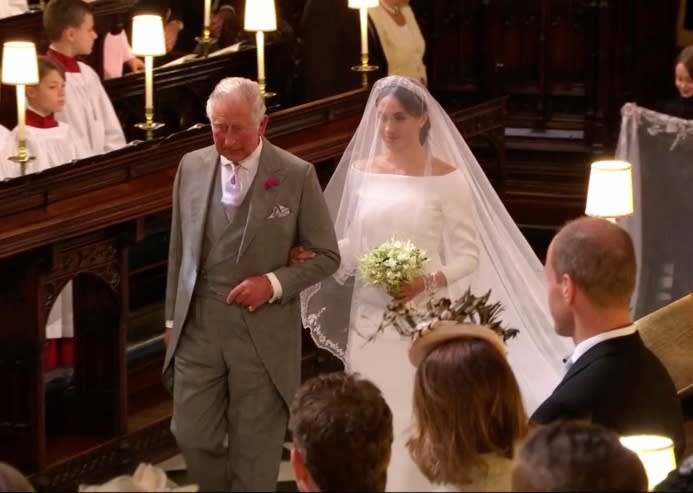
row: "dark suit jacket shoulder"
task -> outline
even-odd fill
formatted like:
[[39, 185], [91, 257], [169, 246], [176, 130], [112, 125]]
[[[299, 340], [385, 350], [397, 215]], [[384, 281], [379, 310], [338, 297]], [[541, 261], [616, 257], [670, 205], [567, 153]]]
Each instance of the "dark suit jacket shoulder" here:
[[670, 376], [660, 361], [644, 344], [638, 333], [632, 335], [606, 340], [592, 347], [576, 361], [554, 391], [534, 413], [530, 420], [536, 423], [546, 423], [563, 419], [582, 419], [600, 424], [621, 434], [656, 434], [668, 436], [674, 440], [678, 454], [682, 453], [685, 446], [685, 437], [681, 404]]

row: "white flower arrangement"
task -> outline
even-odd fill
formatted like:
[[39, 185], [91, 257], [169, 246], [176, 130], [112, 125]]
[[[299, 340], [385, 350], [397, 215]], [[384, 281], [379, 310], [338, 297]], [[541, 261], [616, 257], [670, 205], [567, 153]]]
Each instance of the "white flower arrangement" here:
[[428, 259], [425, 252], [417, 247], [410, 240], [398, 240], [392, 239], [372, 249], [368, 254], [358, 258], [360, 274], [371, 285], [385, 287], [391, 295], [398, 295], [401, 282], [410, 281], [423, 273], [423, 265]]

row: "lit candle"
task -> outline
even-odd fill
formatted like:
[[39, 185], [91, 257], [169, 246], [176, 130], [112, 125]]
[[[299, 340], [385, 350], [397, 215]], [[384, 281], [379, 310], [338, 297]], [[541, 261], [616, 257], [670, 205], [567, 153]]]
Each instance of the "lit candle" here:
[[145, 108], [153, 108], [153, 56], [147, 54], [144, 58], [145, 62]]
[[211, 0], [204, 0], [204, 27], [207, 28], [210, 26], [211, 20]]
[[362, 55], [368, 55], [368, 48], [367, 25], [367, 8], [363, 7], [360, 10], [360, 19], [361, 41], [361, 51]]
[[257, 31], [256, 34], [257, 58], [258, 70], [258, 80], [260, 84], [264, 84], [265, 78], [264, 55], [264, 31]]
[[25, 139], [25, 116], [26, 108], [25, 89], [25, 85], [19, 83], [16, 87], [17, 109], [17, 129], [18, 127], [17, 136], [19, 141], [24, 143]]

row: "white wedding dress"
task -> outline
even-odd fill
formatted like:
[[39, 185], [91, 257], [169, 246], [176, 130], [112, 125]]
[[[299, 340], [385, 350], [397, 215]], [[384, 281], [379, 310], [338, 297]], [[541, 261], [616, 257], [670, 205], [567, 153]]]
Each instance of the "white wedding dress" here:
[[[507, 342], [508, 360], [516, 376], [528, 416], [554, 390], [564, 372], [561, 359], [573, 352], [572, 340], [555, 335], [546, 299], [546, 280], [540, 261], [505, 208], [470, 149], [445, 111], [421, 84], [403, 77], [389, 76], [376, 82], [357, 130], [325, 190], [326, 202], [333, 218], [342, 259], [339, 272], [301, 293], [302, 320], [318, 346], [329, 351], [345, 363], [347, 370], [360, 373], [380, 387], [393, 413], [395, 434], [387, 485], [389, 491], [430, 491], [433, 487], [418, 470], [405, 447], [413, 411], [412, 395], [415, 369], [408, 359], [409, 339], [404, 339], [390, 327], [369, 342], [365, 341], [378, 327], [390, 298], [384, 289], [365, 286], [358, 272], [358, 258], [389, 239], [408, 240], [425, 251], [429, 259], [425, 266], [426, 273], [441, 271], [449, 284], [434, 295], [457, 299], [468, 288], [478, 297], [491, 290], [490, 303], [500, 302], [503, 308], [499, 316], [505, 327], [519, 329], [519, 336]], [[420, 132], [420, 138], [429, 158], [420, 176], [378, 173], [375, 164], [381, 156], [388, 154], [390, 145], [382, 140], [383, 128], [378, 102], [380, 97], [395, 89], [420, 99], [430, 123], [430, 132]], [[444, 175], [433, 175], [433, 158], [458, 168]], [[422, 294], [411, 302], [422, 303], [426, 297]]]
[[[464, 178], [458, 169], [449, 174], [441, 176], [411, 176], [373, 173], [361, 182], [359, 190], [359, 206], [352, 224], [359, 234], [350, 234], [349, 238], [359, 238], [359, 245], [340, 243], [343, 264], [348, 264], [375, 247], [392, 238], [410, 241], [425, 251], [429, 259], [425, 266], [425, 272], [443, 271], [449, 280], [462, 280], [476, 269], [478, 255], [476, 230], [469, 205], [470, 196]], [[430, 491], [433, 486], [421, 474], [405, 447], [413, 408], [412, 395], [415, 369], [408, 359], [409, 341], [390, 328], [368, 343], [364, 338], [373, 333], [382, 319], [385, 306], [393, 300], [383, 289], [367, 286], [357, 279], [354, 291], [347, 355], [348, 370], [357, 372], [374, 382], [381, 390], [393, 413], [394, 440], [387, 484], [387, 491]], [[451, 261], [442, 262], [441, 253], [443, 244], [450, 244]], [[438, 295], [448, 295], [443, 289]]]
[[[524, 327], [512, 307], [523, 299], [520, 291], [508, 293], [501, 279], [495, 286], [479, 286], [478, 241], [471, 198], [463, 173], [457, 170], [444, 176], [413, 176], [371, 173], [366, 179], [360, 180], [358, 206], [350, 227], [350, 242], [340, 241], [343, 266], [350, 269], [349, 264], [375, 247], [390, 239], [408, 240], [425, 251], [429, 259], [425, 266], [425, 272], [443, 271], [450, 286], [437, 292], [436, 296], [459, 297], [470, 285], [474, 294], [481, 295], [491, 288], [491, 301], [501, 301], [505, 309], [500, 316], [506, 326], [520, 329], [519, 336], [507, 342], [509, 360], [521, 389], [528, 415], [548, 396], [558, 382], [556, 374], [545, 366], [529, 333], [533, 329], [551, 331], [550, 327], [536, 328]], [[391, 298], [383, 288], [368, 286], [357, 276], [352, 300], [346, 360], [348, 370], [359, 373], [374, 382], [381, 390], [393, 413], [394, 440], [387, 484], [387, 491], [430, 491], [434, 486], [427, 481], [409, 455], [406, 443], [412, 419], [413, 401], [412, 397], [415, 369], [408, 359], [409, 340], [390, 327], [367, 343], [366, 338], [374, 333]], [[414, 299], [414, 303], [425, 302], [423, 294]], [[352, 244], [356, 237], [359, 244]]]

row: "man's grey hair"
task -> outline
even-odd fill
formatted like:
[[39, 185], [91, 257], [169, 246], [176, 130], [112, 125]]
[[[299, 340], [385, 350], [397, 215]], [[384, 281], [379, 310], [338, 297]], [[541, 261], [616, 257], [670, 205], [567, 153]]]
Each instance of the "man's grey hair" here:
[[221, 80], [216, 86], [207, 100], [206, 109], [207, 116], [211, 122], [212, 106], [217, 101], [232, 98], [239, 98], [247, 102], [252, 105], [251, 116], [255, 124], [259, 124], [266, 112], [266, 107], [264, 99], [260, 92], [259, 85], [254, 81], [240, 77], [229, 77]]

